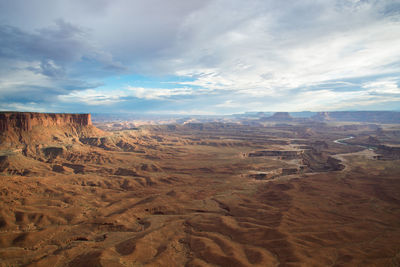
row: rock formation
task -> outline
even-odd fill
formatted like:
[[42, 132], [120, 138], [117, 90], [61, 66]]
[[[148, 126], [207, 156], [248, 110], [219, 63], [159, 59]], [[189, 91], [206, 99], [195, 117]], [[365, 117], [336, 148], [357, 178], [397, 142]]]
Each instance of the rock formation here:
[[264, 118], [263, 119], [263, 120], [268, 121], [272, 121], [281, 122], [285, 121], [285, 122], [289, 121], [293, 121], [294, 118], [290, 116], [291, 115], [287, 112], [277, 112], [272, 115], [272, 116]]
[[51, 126], [64, 126], [68, 125], [79, 126], [85, 126], [92, 125], [91, 118], [91, 114], [72, 114], [50, 113], [44, 113], [22, 112], [0, 112], [0, 132], [3, 132], [11, 130], [15, 130], [30, 131], [33, 127], [38, 126], [48, 127]]
[[330, 112], [319, 112], [311, 118], [314, 120], [319, 121], [329, 121], [333, 120], [330, 116]]
[[277, 150], [264, 150], [260, 151], [257, 151], [248, 153], [248, 157], [261, 157], [268, 156], [279, 157], [283, 159], [292, 159], [299, 158], [303, 152], [304, 151], [295, 151]]

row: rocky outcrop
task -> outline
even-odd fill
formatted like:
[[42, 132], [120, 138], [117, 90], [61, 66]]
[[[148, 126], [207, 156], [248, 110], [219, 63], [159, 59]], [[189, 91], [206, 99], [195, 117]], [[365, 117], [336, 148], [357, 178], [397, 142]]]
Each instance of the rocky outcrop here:
[[330, 117], [330, 112], [319, 112], [311, 118], [314, 120], [319, 121], [328, 121], [335, 120]]
[[47, 148], [43, 148], [42, 150], [46, 158], [53, 160], [57, 158], [58, 157], [63, 156], [64, 153], [65, 155], [65, 148], [63, 147], [45, 147]]
[[377, 156], [377, 159], [384, 160], [396, 160], [400, 159], [400, 147], [394, 147], [386, 145], [378, 145], [376, 151], [376, 153], [380, 154], [378, 158]]
[[80, 141], [84, 144], [99, 147], [105, 150], [114, 151], [119, 151], [132, 152], [136, 151], [135, 146], [132, 144], [120, 138], [114, 139], [116, 138], [104, 137], [83, 137], [85, 138], [80, 138]]
[[288, 112], [277, 112], [272, 115], [273, 116], [262, 118], [263, 121], [268, 121], [283, 122], [287, 122], [292, 121], [294, 120], [293, 116], [292, 118]]
[[279, 150], [260, 150], [262, 151], [257, 151], [248, 153], [247, 157], [262, 157], [266, 156], [279, 157], [282, 159], [294, 159], [298, 158], [302, 155], [303, 151], [297, 151]]
[[249, 175], [248, 177], [257, 180], [267, 180], [277, 178], [277, 177], [291, 175], [301, 173], [303, 170], [303, 168], [278, 168], [266, 172], [262, 172], [250, 174]]
[[22, 112], [0, 112], [0, 132], [5, 132], [11, 130], [30, 131], [33, 127], [38, 126], [48, 127], [55, 126], [65, 126], [69, 125], [76, 126], [85, 126], [92, 125], [91, 118], [91, 114], [77, 114], [55, 113], [44, 113]]
[[330, 156], [325, 152], [318, 151], [314, 149], [310, 149], [312, 150], [305, 150], [305, 151], [302, 155], [302, 159], [304, 167], [305, 166], [307, 166], [306, 169], [307, 172], [321, 172], [336, 171], [343, 170], [345, 166], [341, 163], [341, 161], [337, 159]]

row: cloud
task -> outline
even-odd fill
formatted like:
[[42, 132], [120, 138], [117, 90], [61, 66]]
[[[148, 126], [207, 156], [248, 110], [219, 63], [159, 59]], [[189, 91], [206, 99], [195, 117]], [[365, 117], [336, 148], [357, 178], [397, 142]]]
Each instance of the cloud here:
[[362, 87], [366, 89], [369, 94], [376, 95], [387, 95], [385, 94], [394, 95], [398, 95], [400, 98], [400, 91], [399, 82], [400, 78], [398, 77], [387, 77], [389, 78], [380, 79], [373, 81], [367, 82], [362, 85]]
[[[368, 1], [346, 0], [290, 0], [286, 1], [264, 0], [240, 1], [236, 0], [140, 1], [119, 0], [84, 1], [18, 0], [10, 1], [0, 0], [0, 101], [14, 103], [48, 103], [58, 101], [62, 110], [62, 105], [72, 107], [74, 102], [90, 106], [107, 105], [111, 111], [120, 102], [128, 109], [150, 112], [156, 105], [168, 108], [172, 102], [176, 110], [208, 110], [214, 113], [239, 112], [249, 110], [319, 110], [351, 107], [351, 103], [363, 103], [370, 106], [392, 100], [397, 102], [400, 74], [400, 26], [400, 6], [397, 0]], [[168, 88], [154, 84], [137, 86], [134, 81], [114, 82], [121, 77], [136, 77], [142, 75], [159, 82], [176, 78], [175, 84]]]
[[8, 25], [0, 25], [0, 34], [2, 37], [0, 43], [1, 47], [0, 56], [8, 58], [14, 58], [22, 60], [38, 60], [51, 59], [57, 62], [61, 62], [65, 63], [79, 59], [84, 51], [88, 49], [85, 41], [83, 32], [75, 26], [58, 19], [55, 23], [55, 27], [50, 27], [37, 30], [37, 32], [33, 33], [26, 32], [16, 27]]
[[[111, 68], [113, 73], [122, 69], [117, 62], [113, 62], [111, 56], [91, 45], [86, 39], [88, 35], [85, 31], [78, 27], [59, 19], [55, 21], [53, 25], [38, 30], [33, 33], [26, 32], [16, 27], [7, 25], [0, 25], [0, 62], [0, 101], [18, 101], [22, 103], [28, 103], [33, 100], [42, 103], [54, 101], [56, 96], [67, 94], [71, 91], [98, 87], [101, 82], [89, 82], [93, 72], [106, 72]], [[85, 71], [74, 66], [78, 63], [83, 62], [85, 58], [95, 61], [97, 66], [84, 75]], [[74, 76], [74, 72], [79, 73]]]
[[128, 87], [127, 90], [131, 91], [133, 95], [137, 98], [146, 99], [168, 99], [172, 97], [179, 96], [186, 96], [193, 95], [195, 91], [191, 88], [175, 88], [171, 89], [159, 88], [153, 88], [133, 87]]
[[90, 106], [95, 106], [100, 105], [105, 106], [117, 103], [122, 102], [125, 95], [125, 93], [121, 92], [114, 92], [110, 93], [98, 91], [91, 89], [81, 91], [76, 91], [72, 92], [67, 95], [62, 95], [58, 97], [60, 101], [69, 103], [74, 102], [83, 103]]
[[194, 95], [206, 94], [207, 92], [203, 90], [196, 90], [187, 87], [181, 88], [148, 88], [127, 86], [126, 88], [111, 90], [97, 90], [91, 89], [80, 91], [74, 91], [66, 95], [59, 96], [59, 99], [64, 102], [81, 102], [90, 105], [108, 105], [128, 101], [132, 99], [155, 100], [169, 101], [171, 102]]
[[[189, 50], [182, 55], [183, 66], [181, 71], [190, 76], [199, 77], [190, 84], [211, 87], [216, 89], [225, 88], [250, 91], [254, 94], [269, 95], [269, 91], [283, 90], [313, 85], [331, 80], [398, 72], [398, 67], [394, 68], [389, 64], [400, 62], [400, 36], [392, 33], [400, 31], [400, 24], [382, 16], [379, 11], [382, 7], [378, 5], [355, 3], [342, 1], [343, 5], [332, 5], [320, 2], [314, 6], [306, 0], [287, 9], [271, 6], [279, 9], [277, 14], [260, 12], [252, 10], [254, 14], [237, 25], [230, 31], [225, 30], [226, 26], [219, 32], [215, 33], [220, 24], [205, 28], [212, 29], [209, 33], [203, 33], [202, 40], [195, 39]], [[209, 7], [218, 11], [200, 10], [198, 16], [203, 20], [194, 22], [187, 31], [197, 34], [199, 28], [207, 24], [206, 20], [212, 20], [206, 15], [221, 11], [221, 17], [233, 21], [226, 13], [233, 10], [226, 11], [220, 0], [220, 5]], [[210, 64], [209, 60], [204, 63], [205, 58], [214, 58], [212, 75], [201, 70]], [[230, 38], [231, 35], [243, 37], [239, 39]]]

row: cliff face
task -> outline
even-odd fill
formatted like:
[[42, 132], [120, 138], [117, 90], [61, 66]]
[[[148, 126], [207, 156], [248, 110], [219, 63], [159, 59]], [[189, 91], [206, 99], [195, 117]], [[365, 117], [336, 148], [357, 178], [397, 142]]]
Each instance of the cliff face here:
[[68, 125], [77, 126], [85, 126], [92, 125], [91, 118], [91, 114], [72, 114], [50, 113], [43, 113], [21, 112], [0, 112], [0, 132], [4, 132], [12, 129], [16, 130], [29, 131], [35, 126], [51, 127], [52, 126], [64, 126]]

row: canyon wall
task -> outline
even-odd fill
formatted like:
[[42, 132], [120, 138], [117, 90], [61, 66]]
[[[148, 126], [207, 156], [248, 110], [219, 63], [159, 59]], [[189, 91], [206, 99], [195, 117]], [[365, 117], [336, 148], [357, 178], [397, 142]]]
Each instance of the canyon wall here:
[[41, 126], [45, 127], [58, 126], [60, 127], [69, 125], [76, 126], [85, 126], [92, 125], [91, 118], [91, 114], [78, 114], [56, 113], [45, 113], [23, 112], [0, 112], [0, 132], [4, 132], [10, 130], [18, 130], [27, 131], [31, 130], [35, 126]]

